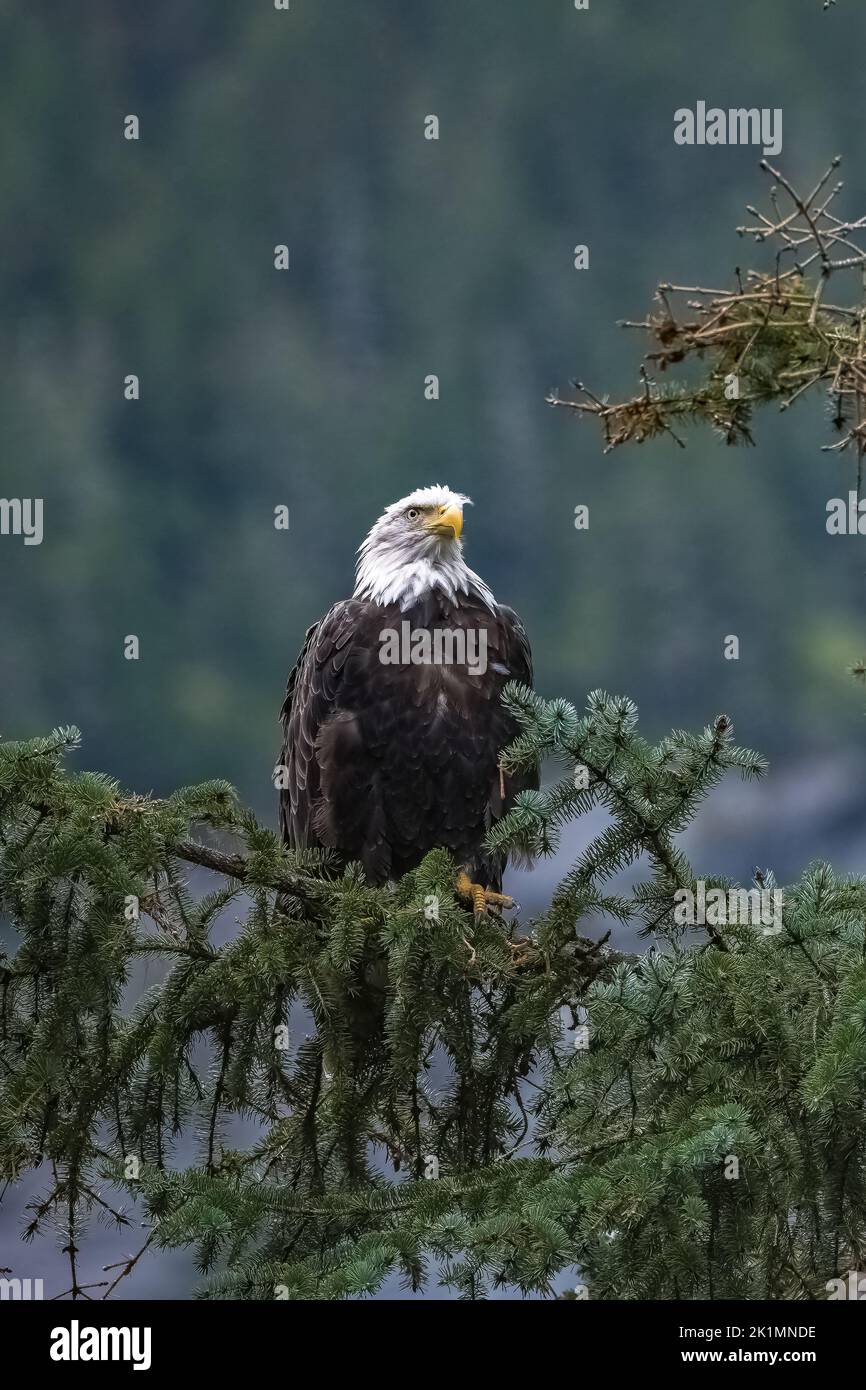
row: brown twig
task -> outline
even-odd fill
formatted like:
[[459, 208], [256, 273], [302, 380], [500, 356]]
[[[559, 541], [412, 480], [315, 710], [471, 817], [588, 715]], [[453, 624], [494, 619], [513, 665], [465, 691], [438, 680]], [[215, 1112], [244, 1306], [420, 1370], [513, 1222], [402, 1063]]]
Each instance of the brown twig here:
[[107, 1299], [123, 1278], [127, 1277], [132, 1271], [149, 1246], [155, 1235], [155, 1230], [151, 1230], [142, 1246], [135, 1255], [131, 1256], [125, 1261], [121, 1261], [111, 1265], [103, 1266], [104, 1272], [122, 1266], [121, 1271], [109, 1286], [103, 1296], [103, 1301]]
[[[577, 395], [569, 399], [551, 391], [546, 403], [582, 415], [596, 416], [602, 426], [606, 453], [628, 442], [641, 442], [666, 433], [683, 446], [671, 425], [694, 418], [711, 424], [730, 444], [752, 443], [751, 416], [755, 405], [776, 401], [783, 411], [814, 389], [824, 387], [835, 403], [833, 423], [843, 438], [824, 448], [839, 451], [855, 448], [860, 476], [866, 443], [866, 254], [858, 239], [866, 234], [866, 217], [844, 221], [831, 209], [843, 186], [840, 181], [827, 188], [840, 160], [836, 157], [807, 194], [802, 196], [786, 175], [763, 159], [761, 167], [774, 181], [770, 193], [771, 214], [749, 207], [753, 222], [736, 230], [760, 243], [776, 242], [773, 268], [770, 272], [736, 270], [736, 288], [724, 289], [661, 282], [656, 291], [657, 310], [641, 321], [625, 320], [621, 325], [648, 334], [652, 343], [640, 370], [642, 390], [631, 398], [615, 402], [595, 394], [581, 381], [572, 382]], [[697, 387], [673, 385], [661, 388], [647, 372], [647, 363], [663, 373], [692, 358], [711, 363]], [[861, 275], [860, 305], [846, 306], [828, 302], [826, 290], [831, 277], [853, 269]], [[812, 282], [807, 277], [811, 267], [818, 271]]]

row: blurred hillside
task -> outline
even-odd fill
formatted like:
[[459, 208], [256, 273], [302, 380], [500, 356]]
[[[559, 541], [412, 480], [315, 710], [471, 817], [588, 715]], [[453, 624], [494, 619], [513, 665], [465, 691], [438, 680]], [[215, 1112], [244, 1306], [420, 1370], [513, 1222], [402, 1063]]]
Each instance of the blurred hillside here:
[[[725, 789], [693, 831], [687, 848], [702, 871], [748, 875], [758, 855], [788, 879], [815, 853], [864, 869], [864, 693], [845, 672], [866, 650], [863, 543], [825, 535], [825, 502], [852, 486], [854, 461], [820, 453], [827, 429], [819, 404], [759, 419], [755, 450], [735, 451], [696, 431], [686, 452], [665, 444], [603, 456], [597, 433], [544, 406], [545, 393], [578, 375], [597, 391], [632, 392], [642, 344], [615, 321], [643, 316], [658, 280], [727, 285], [756, 249], [734, 236], [746, 205], [767, 197], [757, 149], [675, 147], [673, 110], [696, 102], [784, 109], [783, 169], [806, 184], [841, 152], [848, 212], [866, 212], [866, 178], [861, 159], [866, 11], [851, 0], [824, 14], [819, 0], [597, 1], [583, 14], [566, 1], [296, 1], [282, 14], [267, 0], [149, 0], [149, 4], [0, 0], [0, 453], [3, 495], [45, 498], [45, 542], [36, 548], [0, 538], [0, 734], [17, 739], [75, 721], [86, 733], [80, 761], [143, 791], [223, 775], [260, 811], [273, 816], [277, 707], [306, 627], [351, 588], [355, 548], [383, 506], [418, 485], [440, 480], [475, 497], [465, 530], [471, 562], [527, 622], [540, 690], [578, 700], [598, 685], [636, 698], [648, 736], [730, 713], [739, 739], [771, 755], [772, 777], [759, 790]], [[164, 1296], [189, 1290], [187, 1262], [145, 1262], [130, 1295]], [[542, 906], [564, 863], [516, 877], [527, 910]], [[32, 1255], [58, 1290], [57, 1255], [43, 1244]], [[86, 1258], [117, 1258], [117, 1238], [98, 1235]], [[591, 270], [572, 270], [574, 243], [590, 244]], [[722, 660], [725, 634], [740, 635], [741, 661]], [[291, 271], [273, 270], [273, 247], [290, 245]], [[273, 530], [273, 507], [291, 507], [291, 531]], [[141, 401], [123, 400], [126, 374], [140, 375]], [[140, 636], [141, 661], [123, 660], [123, 638]], [[590, 531], [573, 530], [576, 504], [591, 506]], [[581, 825], [568, 835], [566, 861], [591, 834]], [[441, 401], [423, 399], [427, 374], [441, 376]], [[442, 121], [438, 144], [422, 138], [427, 113]], [[140, 116], [141, 140], [123, 140], [126, 114]], [[25, 1192], [4, 1218], [15, 1238]]]
[[[758, 150], [675, 147], [673, 109], [697, 100], [784, 108], [783, 167], [807, 183], [837, 150], [845, 156], [846, 208], [866, 209], [858, 142], [866, 13], [854, 4], [824, 14], [817, 0], [597, 4], [579, 14], [564, 0], [337, 5], [295, 0], [290, 13], [220, 0], [153, 0], [147, 7], [94, 0], [86, 6], [1, 5], [0, 184], [4, 195], [0, 263], [0, 443], [4, 494], [44, 497], [46, 536], [41, 548], [2, 541], [3, 735], [24, 736], [72, 720], [86, 731], [85, 760], [142, 789], [224, 774], [260, 809], [269, 807], [281, 688], [307, 625], [350, 589], [354, 548], [384, 505], [418, 484], [442, 480], [476, 498], [466, 529], [471, 561], [524, 617], [533, 640], [539, 688], [579, 699], [595, 685], [632, 694], [651, 733], [730, 712], [741, 738], [784, 760], [862, 744], [864, 699], [844, 668], [864, 652], [864, 566], [858, 541], [825, 536], [825, 500], [851, 485], [852, 462], [818, 452], [826, 437], [820, 406], [759, 420], [757, 449], [740, 452], [693, 432], [686, 453], [665, 445], [604, 456], [594, 429], [544, 407], [544, 393], [577, 373], [597, 390], [632, 391], [642, 342], [614, 322], [643, 315], [658, 279], [726, 283], [751, 248], [733, 234], [746, 204], [766, 197]], [[591, 270], [571, 269], [575, 241], [591, 245]], [[722, 660], [722, 637], [740, 635], [740, 663]], [[591, 531], [574, 532], [574, 505], [590, 504]], [[291, 532], [273, 530], [273, 507], [291, 506]], [[141, 637], [141, 661], [122, 660], [125, 634]], [[274, 245], [290, 245], [291, 271], [273, 270]], [[141, 401], [123, 400], [123, 377], [140, 375]], [[440, 374], [441, 401], [424, 400], [424, 377]], [[141, 140], [123, 140], [123, 117], [140, 116]], [[428, 112], [441, 118], [439, 143], [422, 138]]]

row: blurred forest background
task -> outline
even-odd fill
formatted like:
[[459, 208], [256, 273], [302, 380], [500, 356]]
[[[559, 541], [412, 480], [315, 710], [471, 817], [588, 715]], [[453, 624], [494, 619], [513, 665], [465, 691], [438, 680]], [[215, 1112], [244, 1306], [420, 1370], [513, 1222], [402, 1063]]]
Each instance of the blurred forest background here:
[[[841, 152], [845, 214], [866, 213], [862, 144], [866, 10], [849, 0], [824, 13], [820, 1], [593, 0], [587, 13], [567, 1], [296, 0], [282, 13], [268, 0], [88, 0], [87, 6], [0, 0], [0, 450], [3, 496], [44, 498], [44, 544], [0, 539], [1, 734], [18, 739], [74, 721], [86, 736], [77, 764], [105, 770], [141, 792], [223, 775], [273, 824], [278, 705], [306, 627], [351, 590], [355, 548], [384, 505], [419, 485], [440, 480], [474, 497], [465, 532], [470, 562], [524, 618], [533, 643], [538, 689], [579, 703], [597, 685], [635, 698], [649, 737], [730, 713], [739, 739], [772, 758], [767, 783], [718, 795], [687, 845], [701, 871], [748, 878], [758, 862], [787, 880], [819, 853], [843, 868], [866, 868], [866, 696], [847, 671], [866, 651], [866, 567], [861, 540], [826, 536], [825, 502], [854, 486], [854, 458], [820, 453], [829, 425], [818, 401], [757, 418], [757, 448], [739, 451], [696, 429], [682, 452], [671, 441], [604, 456], [596, 427], [544, 406], [545, 393], [577, 375], [598, 392], [633, 393], [643, 341], [615, 321], [643, 317], [659, 280], [726, 286], [761, 250], [735, 236], [748, 203], [767, 205], [759, 148], [676, 147], [673, 111], [696, 104], [783, 108], [784, 149], [776, 162], [806, 186]], [[563, 863], [539, 867], [518, 894], [531, 909], [545, 898]], [[573, 270], [574, 244], [590, 245], [590, 270]], [[141, 377], [141, 401], [123, 399], [127, 373]], [[726, 634], [740, 636], [740, 661], [722, 658]], [[590, 531], [574, 531], [574, 507], [590, 506]], [[290, 506], [291, 530], [274, 530], [273, 508]], [[126, 114], [140, 117], [140, 141], [122, 138]], [[440, 375], [441, 400], [424, 400], [424, 378]], [[136, 633], [142, 659], [124, 660], [123, 637]], [[276, 244], [290, 246], [291, 270], [274, 270]], [[423, 139], [428, 113], [441, 119], [439, 142]]]

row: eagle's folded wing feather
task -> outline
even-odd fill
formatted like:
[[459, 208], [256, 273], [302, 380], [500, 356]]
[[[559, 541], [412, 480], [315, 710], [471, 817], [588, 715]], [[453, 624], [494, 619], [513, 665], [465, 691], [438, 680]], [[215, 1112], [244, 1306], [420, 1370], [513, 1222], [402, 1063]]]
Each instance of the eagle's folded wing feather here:
[[335, 713], [342, 674], [356, 629], [359, 613], [368, 607], [366, 602], [351, 599], [338, 602], [319, 622], [308, 629], [300, 656], [288, 679], [286, 694], [280, 713], [284, 736], [280, 763], [286, 770], [286, 786], [280, 786], [279, 819], [284, 840], [298, 848], [321, 845], [313, 823], [320, 791], [320, 774], [316, 746], [321, 727]]

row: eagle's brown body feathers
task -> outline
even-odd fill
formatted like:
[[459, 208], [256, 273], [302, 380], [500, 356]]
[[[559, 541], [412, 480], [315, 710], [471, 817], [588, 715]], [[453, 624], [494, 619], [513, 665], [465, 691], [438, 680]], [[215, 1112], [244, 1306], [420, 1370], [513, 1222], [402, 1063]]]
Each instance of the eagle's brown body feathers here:
[[[525, 632], [514, 610], [486, 602], [473, 592], [448, 595], [435, 589], [408, 606], [356, 597], [336, 604], [320, 622], [309, 629], [298, 663], [290, 676], [281, 715], [285, 735], [281, 761], [287, 771], [287, 784], [280, 794], [280, 823], [285, 841], [294, 846], [328, 846], [343, 862], [360, 861], [370, 883], [379, 884], [414, 868], [433, 847], [446, 847], [472, 878], [493, 889], [500, 889], [504, 858], [484, 853], [483, 842], [490, 825], [507, 810], [517, 790], [539, 784], [534, 773], [520, 779], [500, 778], [498, 754], [516, 735], [516, 726], [499, 698], [507, 681], [532, 683], [531, 655]], [[472, 675], [466, 664], [382, 664], [382, 631], [398, 631], [407, 619], [413, 630], [460, 629], [486, 635], [486, 670]]]

